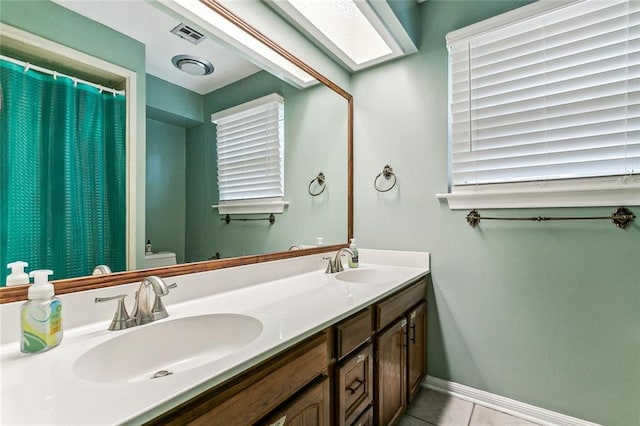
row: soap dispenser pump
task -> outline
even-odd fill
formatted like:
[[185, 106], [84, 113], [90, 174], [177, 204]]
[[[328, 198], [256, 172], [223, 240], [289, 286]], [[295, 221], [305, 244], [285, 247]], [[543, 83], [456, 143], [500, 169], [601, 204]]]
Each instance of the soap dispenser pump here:
[[34, 278], [34, 283], [28, 288], [28, 301], [21, 306], [21, 339], [20, 348], [23, 353], [37, 353], [46, 351], [59, 345], [63, 338], [62, 323], [62, 302], [54, 296], [54, 285], [48, 281], [48, 276], [54, 272], [50, 270], [35, 270], [28, 275]]
[[7, 268], [11, 268], [11, 273], [7, 277], [6, 282], [6, 286], [26, 284], [29, 284], [29, 276], [24, 272], [24, 268], [28, 266], [28, 262], [18, 261], [7, 264]]

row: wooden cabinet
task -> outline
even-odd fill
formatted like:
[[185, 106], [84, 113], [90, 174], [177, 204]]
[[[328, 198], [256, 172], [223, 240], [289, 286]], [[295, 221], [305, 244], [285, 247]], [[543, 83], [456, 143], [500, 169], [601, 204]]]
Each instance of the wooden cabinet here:
[[306, 390], [273, 414], [258, 423], [258, 425], [271, 426], [328, 426], [331, 424], [330, 419], [330, 395], [329, 382], [328, 378], [323, 378], [319, 383], [313, 384]]
[[377, 318], [377, 325], [376, 330], [381, 330], [402, 316], [413, 306], [424, 300], [426, 295], [426, 280], [422, 279], [409, 287], [391, 296], [376, 304]]
[[336, 368], [336, 385], [335, 396], [337, 413], [336, 420], [336, 424], [341, 426], [352, 424], [355, 420], [367, 407], [373, 403], [373, 366], [374, 362], [372, 345], [368, 344], [363, 348], [352, 356], [347, 359]]
[[370, 406], [365, 410], [366, 411], [362, 414], [353, 422], [351, 426], [374, 426], [374, 421], [373, 408], [374, 407]]
[[384, 331], [378, 334], [376, 341], [377, 351], [376, 396], [375, 400], [377, 404], [377, 424], [382, 425], [396, 424], [406, 407], [406, 385], [407, 381], [406, 356], [406, 331], [407, 321], [403, 316]]
[[372, 307], [369, 307], [341, 322], [335, 326], [336, 346], [336, 358], [341, 359], [366, 341], [369, 340], [373, 333], [373, 328]]
[[322, 426], [335, 424], [339, 426], [383, 426], [396, 424], [419, 389], [425, 374], [426, 342], [426, 279], [421, 279], [411, 285], [368, 307], [275, 356], [178, 406], [147, 423], [151, 425], [208, 425]]
[[288, 400], [307, 385], [320, 377], [327, 375], [327, 333], [321, 333], [306, 340], [292, 348], [248, 370], [224, 383], [205, 392], [152, 420], [147, 424], [160, 425], [205, 425], [244, 426], [253, 424], [259, 421]]
[[408, 288], [376, 304], [377, 320], [377, 332], [375, 341], [376, 355], [374, 412], [377, 425], [392, 425], [397, 423], [408, 405], [418, 392], [425, 374], [426, 346], [425, 334], [426, 324], [426, 280], [421, 280]]
[[423, 380], [426, 374], [426, 301], [424, 301], [416, 307], [410, 310], [407, 316], [408, 322], [408, 326], [407, 330], [408, 336], [408, 343], [407, 347], [408, 357], [408, 362], [407, 366], [408, 372], [408, 402], [410, 403], [415, 397], [419, 391]]

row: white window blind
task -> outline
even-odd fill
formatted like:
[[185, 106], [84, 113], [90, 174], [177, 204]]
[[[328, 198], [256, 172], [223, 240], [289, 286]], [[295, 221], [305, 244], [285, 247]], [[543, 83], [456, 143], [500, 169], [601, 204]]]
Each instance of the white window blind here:
[[212, 115], [212, 122], [216, 124], [216, 129], [219, 200], [221, 204], [243, 200], [262, 199], [282, 199], [284, 195], [284, 99], [275, 93], [220, 112]]
[[616, 0], [600, 1], [585, 0], [576, 2], [465, 38], [447, 36], [450, 59], [450, 106], [451, 178], [452, 192], [469, 185], [538, 181], [609, 176], [632, 176], [640, 173], [640, 2]]

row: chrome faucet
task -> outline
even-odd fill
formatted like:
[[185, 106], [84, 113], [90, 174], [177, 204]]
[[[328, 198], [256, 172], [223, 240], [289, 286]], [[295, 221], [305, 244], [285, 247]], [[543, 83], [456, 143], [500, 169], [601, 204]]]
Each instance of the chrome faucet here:
[[[169, 289], [177, 287], [177, 284], [167, 285], [162, 278], [155, 276], [148, 276], [140, 284], [138, 291], [136, 291], [134, 307], [130, 316], [128, 314], [124, 302], [126, 295], [123, 294], [111, 297], [99, 298], [95, 298], [95, 303], [99, 303], [111, 300], [118, 300], [118, 304], [116, 312], [108, 330], [119, 330], [135, 326], [149, 323], [169, 316], [163, 303], [161, 298], [169, 293]], [[154, 297], [153, 301], [150, 299]]]
[[343, 253], [347, 253], [351, 256], [355, 256], [355, 253], [349, 248], [344, 247], [339, 249], [336, 254], [334, 260], [330, 257], [323, 257], [323, 259], [329, 261], [325, 272], [326, 273], [330, 274], [345, 271], [341, 261], [341, 257]]
[[[141, 281], [138, 291], [136, 293], [135, 302], [131, 316], [136, 321], [136, 325], [140, 325], [149, 323], [159, 319], [166, 318], [168, 314], [160, 298], [169, 293], [169, 288], [162, 278], [155, 276], [150, 276]], [[152, 303], [151, 297], [155, 295]]]

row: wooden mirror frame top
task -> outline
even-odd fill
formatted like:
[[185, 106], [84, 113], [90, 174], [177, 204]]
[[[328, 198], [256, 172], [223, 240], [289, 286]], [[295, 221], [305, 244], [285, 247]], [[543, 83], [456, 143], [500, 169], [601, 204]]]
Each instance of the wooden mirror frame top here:
[[[292, 251], [271, 253], [208, 261], [199, 262], [156, 268], [120, 272], [104, 275], [100, 275], [59, 280], [53, 282], [56, 294], [64, 294], [137, 282], [150, 275], [165, 277], [181, 275], [238, 266], [290, 258], [333, 251], [349, 244], [345, 243]], [[347, 137], [347, 162], [348, 166], [347, 175], [347, 241], [353, 237], [353, 99], [352, 95], [273, 41], [215, 0], [199, 0], [204, 4], [270, 48], [283, 57], [303, 70], [346, 100], [348, 108]], [[27, 299], [27, 285], [0, 288], [0, 303], [9, 303]]]

